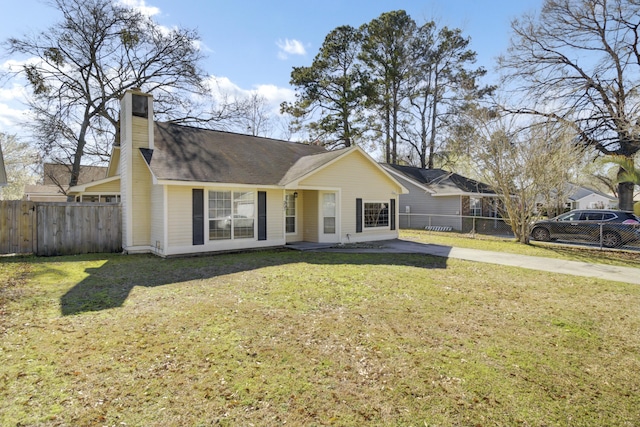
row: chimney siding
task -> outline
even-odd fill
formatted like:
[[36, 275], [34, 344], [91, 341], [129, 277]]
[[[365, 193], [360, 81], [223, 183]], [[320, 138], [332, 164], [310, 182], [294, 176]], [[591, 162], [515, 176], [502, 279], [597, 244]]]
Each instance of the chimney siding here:
[[[121, 127], [120, 159], [121, 197], [123, 221], [123, 249], [128, 252], [149, 252], [151, 248], [151, 201], [152, 179], [151, 173], [138, 148], [153, 148], [153, 100], [151, 96], [135, 91], [127, 91], [121, 101], [120, 123]], [[132, 94], [145, 96], [149, 103], [149, 119], [132, 115]]]

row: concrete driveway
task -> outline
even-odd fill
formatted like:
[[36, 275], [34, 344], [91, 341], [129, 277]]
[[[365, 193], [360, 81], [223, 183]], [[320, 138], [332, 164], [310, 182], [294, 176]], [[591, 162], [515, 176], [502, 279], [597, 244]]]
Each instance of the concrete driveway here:
[[421, 243], [399, 239], [390, 240], [350, 245], [338, 246], [331, 244], [319, 244], [303, 242], [287, 244], [288, 248], [305, 251], [344, 252], [379, 253], [414, 253], [478, 262], [511, 266], [548, 272], [603, 279], [635, 284], [640, 284], [640, 268], [624, 267], [548, 258], [505, 253]]

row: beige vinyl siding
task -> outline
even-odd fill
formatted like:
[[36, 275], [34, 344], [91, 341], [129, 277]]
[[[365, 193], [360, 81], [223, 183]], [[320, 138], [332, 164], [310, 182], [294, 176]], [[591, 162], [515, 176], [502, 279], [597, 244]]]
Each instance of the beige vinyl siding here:
[[[302, 240], [314, 242], [319, 240], [319, 216], [318, 191], [307, 190], [300, 192], [303, 195], [298, 197], [302, 197], [303, 202], [298, 211], [299, 219], [299, 229], [303, 232]], [[300, 220], [302, 220], [302, 225], [300, 225]]]
[[120, 159], [120, 149], [118, 148], [113, 150], [113, 155], [108, 166], [107, 177], [110, 177], [118, 175], [120, 171], [119, 169]]
[[87, 184], [85, 191], [82, 193], [90, 193], [113, 194], [120, 194], [120, 181], [121, 180], [117, 179], [110, 182], [105, 183], [92, 186]]
[[162, 254], [166, 245], [164, 241], [164, 218], [165, 214], [164, 205], [164, 191], [165, 187], [160, 185], [153, 185], [151, 191], [151, 206], [152, 210], [151, 221], [151, 245], [157, 253]]
[[[267, 205], [267, 240], [279, 239], [283, 239], [285, 234], [284, 227], [284, 211], [283, 207], [284, 197], [284, 191], [282, 190], [271, 189], [266, 191]], [[256, 213], [257, 211], [257, 190], [256, 191]]]
[[148, 119], [136, 116], [132, 116], [132, 138], [134, 151], [138, 148], [149, 148], [149, 124]]
[[133, 246], [147, 246], [151, 244], [150, 234], [151, 224], [151, 187], [152, 185], [151, 174], [141, 153], [138, 148], [144, 147], [148, 147], [148, 120], [138, 117], [132, 117], [133, 138], [132, 141], [133, 150], [132, 155], [132, 169], [131, 173], [132, 181], [132, 201], [133, 237]]
[[[309, 186], [329, 188], [341, 188], [339, 205], [340, 209], [341, 232], [340, 241], [346, 241], [365, 240], [370, 237], [381, 236], [397, 236], [397, 231], [392, 231], [388, 229], [366, 229], [361, 233], [356, 233], [356, 199], [360, 198], [365, 202], [388, 202], [393, 198], [397, 198], [396, 194], [401, 192], [401, 187], [393, 181], [375, 165], [361, 153], [357, 151], [353, 152], [300, 182], [300, 186]], [[309, 207], [305, 203], [305, 219]], [[317, 201], [316, 202], [315, 210], [318, 212]], [[305, 233], [308, 231], [305, 223]]]
[[129, 190], [127, 184], [130, 168], [128, 159], [132, 150], [125, 141], [128, 136], [128, 122], [130, 119], [123, 99], [121, 106], [120, 122], [121, 130], [121, 140], [119, 168], [120, 172], [120, 190], [121, 198], [122, 220], [122, 233], [123, 249], [126, 249], [129, 243], [129, 212], [131, 208], [128, 202]]
[[[180, 247], [192, 245], [193, 240], [192, 235], [192, 188], [180, 186], [167, 186], [167, 212], [168, 240], [167, 247]], [[208, 224], [205, 223], [205, 242], [207, 237]], [[205, 189], [205, 212], [207, 209], [207, 194]]]
[[167, 186], [167, 213], [168, 241], [163, 255], [170, 255], [235, 250], [284, 245], [284, 216], [283, 207], [284, 191], [279, 189], [268, 189], [264, 190], [259, 188], [251, 189], [255, 194], [256, 223], [257, 228], [257, 196], [258, 191], [267, 191], [267, 241], [257, 241], [257, 229], [254, 238], [221, 240], [209, 240], [208, 205], [209, 191], [240, 191], [233, 187], [216, 188], [212, 187], [204, 188], [205, 218], [205, 244], [193, 246], [192, 241], [192, 187], [186, 186]]

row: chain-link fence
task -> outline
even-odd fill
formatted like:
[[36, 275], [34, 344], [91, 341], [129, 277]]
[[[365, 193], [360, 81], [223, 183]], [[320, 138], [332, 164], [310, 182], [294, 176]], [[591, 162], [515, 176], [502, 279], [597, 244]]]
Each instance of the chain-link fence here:
[[611, 222], [593, 221], [541, 221], [534, 224], [531, 231], [531, 239], [535, 241], [586, 244], [603, 248], [620, 248], [640, 250], [640, 225]]
[[[595, 221], [563, 222], [542, 221], [533, 225], [531, 235], [531, 241], [553, 242], [585, 245], [602, 248], [619, 248], [635, 250], [640, 250], [640, 224], [630, 224]], [[503, 218], [491, 217], [426, 214], [406, 214], [400, 213], [400, 229], [421, 229], [435, 231], [450, 231], [468, 234], [477, 234], [501, 237], [514, 237], [511, 227]]]
[[510, 226], [502, 218], [496, 217], [464, 216], [456, 215], [420, 214], [406, 214], [400, 213], [400, 229], [423, 229], [435, 231], [454, 231], [462, 233], [491, 235], [505, 237], [513, 237], [513, 233]]

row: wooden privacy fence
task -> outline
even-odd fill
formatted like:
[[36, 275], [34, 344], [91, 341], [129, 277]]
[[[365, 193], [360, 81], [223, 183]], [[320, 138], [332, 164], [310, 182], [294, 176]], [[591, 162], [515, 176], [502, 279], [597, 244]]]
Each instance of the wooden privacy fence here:
[[118, 252], [122, 249], [121, 224], [121, 208], [119, 204], [96, 203], [73, 203], [10, 201], [0, 201], [0, 253], [33, 253], [44, 256], [65, 255], [100, 252]]

